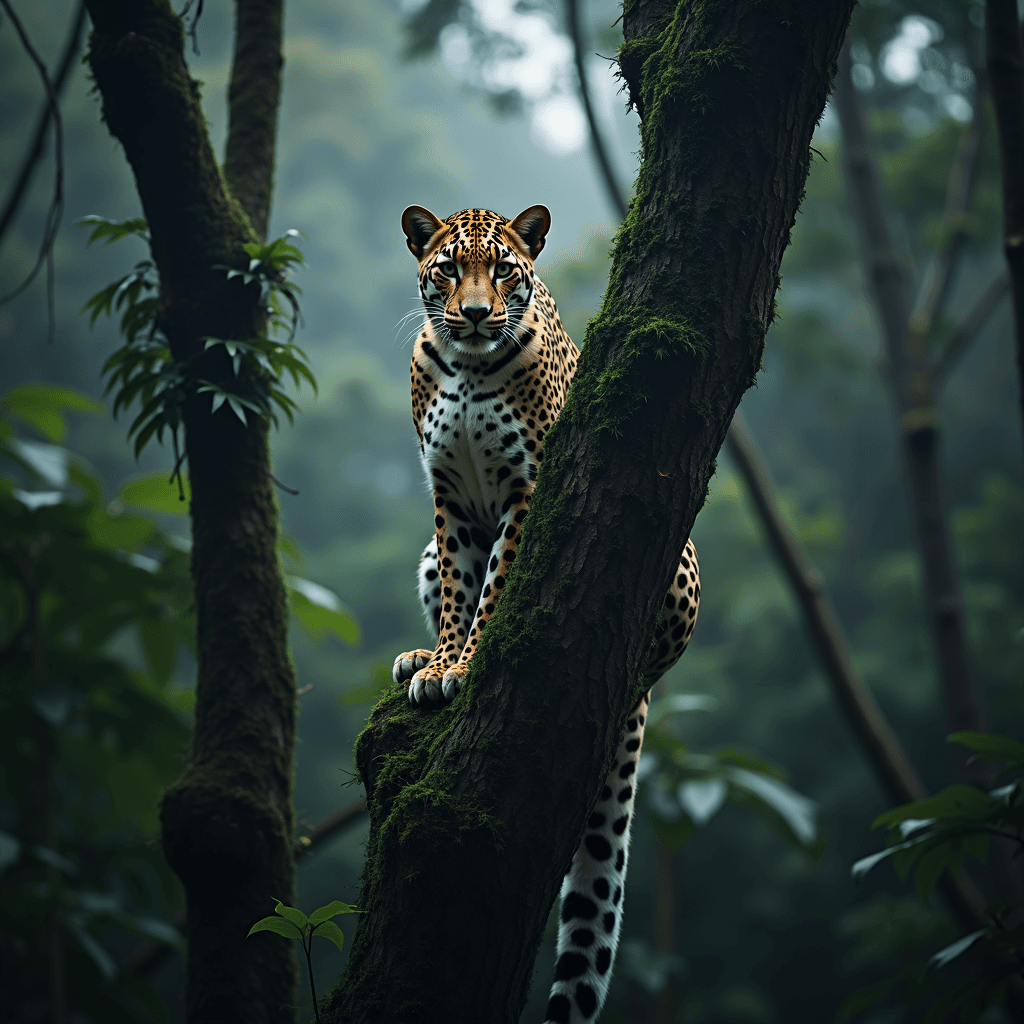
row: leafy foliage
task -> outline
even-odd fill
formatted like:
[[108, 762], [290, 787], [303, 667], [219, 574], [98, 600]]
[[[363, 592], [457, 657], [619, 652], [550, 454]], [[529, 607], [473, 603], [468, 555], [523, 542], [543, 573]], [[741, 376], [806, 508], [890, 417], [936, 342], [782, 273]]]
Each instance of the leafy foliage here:
[[[121, 315], [120, 330], [126, 341], [104, 364], [108, 392], [114, 391], [114, 416], [138, 402], [139, 410], [128, 429], [137, 458], [154, 437], [162, 443], [165, 430], [170, 433], [175, 449], [175, 473], [179, 469], [178, 436], [184, 404], [192, 394], [211, 393], [211, 415], [225, 405], [247, 426], [246, 409], [278, 425], [275, 404], [292, 423], [297, 406], [280, 385], [287, 373], [297, 388], [304, 379], [316, 392], [317, 384], [304, 351], [293, 343], [300, 320], [299, 287], [289, 280], [289, 274], [304, 261], [293, 240], [301, 234], [294, 229], [267, 244], [249, 243], [242, 246], [249, 259], [247, 271], [220, 265], [229, 280], [239, 279], [243, 286], [257, 285], [271, 334], [287, 330], [287, 338], [283, 343], [268, 337], [245, 340], [205, 339], [204, 351], [223, 346], [233, 373], [231, 380], [213, 381], [199, 376], [197, 368], [175, 359], [157, 321], [160, 282], [154, 261], [142, 260], [126, 275], [93, 295], [83, 308], [93, 325], [100, 315]], [[148, 226], [142, 218], [117, 223], [94, 215], [82, 219], [78, 224], [93, 227], [89, 243], [105, 238], [107, 244], [135, 235], [149, 244]]]
[[641, 772], [643, 777], [652, 776], [639, 791], [649, 810], [658, 839], [676, 851], [692, 840], [697, 828], [707, 825], [727, 802], [764, 817], [787, 842], [806, 851], [815, 852], [820, 844], [815, 803], [786, 784], [780, 770], [759, 757], [739, 747], [725, 747], [712, 754], [695, 753], [673, 728], [672, 716], [679, 713], [712, 710], [714, 699], [702, 694], [676, 694], [654, 702], [650, 707]]
[[[989, 792], [964, 783], [950, 786], [928, 799], [900, 806], [878, 816], [873, 825], [889, 829], [889, 848], [855, 862], [852, 871], [855, 879], [861, 879], [880, 862], [890, 859], [901, 880], [912, 875], [918, 896], [926, 903], [944, 870], [959, 876], [966, 855], [986, 864], [991, 837], [1013, 841], [1018, 856], [1024, 846], [1024, 745], [1010, 737], [973, 732], [952, 733], [948, 740], [974, 751], [969, 762], [987, 762], [1002, 766], [994, 781], [1002, 783]], [[987, 926], [964, 935], [935, 953], [928, 962], [928, 970], [941, 970], [970, 952], [974, 962], [972, 976], [943, 993], [933, 1004], [926, 1020], [943, 1022], [951, 1010], [961, 1004], [960, 1021], [976, 1021], [986, 1006], [1003, 1001], [1007, 981], [1015, 975], [1024, 976], [1024, 924], [1020, 921], [1021, 902], [1003, 900], [986, 908]]]
[[156, 1002], [151, 988], [124, 972], [112, 950], [132, 948], [132, 937], [182, 947], [182, 938], [168, 920], [181, 904], [177, 884], [153, 842], [159, 795], [179, 772], [188, 738], [192, 694], [175, 683], [176, 667], [195, 645], [186, 554], [152, 519], [105, 502], [102, 487], [87, 465], [63, 447], [17, 436], [13, 417], [28, 423], [49, 439], [64, 437], [66, 410], [95, 413], [97, 404], [67, 389], [30, 385], [6, 394], [0, 404], [0, 563], [0, 734], [6, 769], [0, 782], [0, 946], [5, 962], [4, 1003], [13, 1020], [36, 1021], [47, 1006], [47, 972], [55, 942], [63, 948], [67, 963], [66, 992], [70, 1012], [97, 1020], [128, 1021]]
[[266, 917], [255, 923], [246, 937], [262, 932], [269, 932], [300, 941], [307, 963], [315, 1016], [319, 1021], [319, 1015], [312, 966], [312, 937], [321, 937], [333, 943], [341, 953], [344, 947], [344, 935], [332, 918], [347, 914], [359, 913], [358, 908], [339, 901], [334, 901], [318, 909], [308, 916], [296, 908], [287, 906], [277, 899], [275, 909], [276, 916]]

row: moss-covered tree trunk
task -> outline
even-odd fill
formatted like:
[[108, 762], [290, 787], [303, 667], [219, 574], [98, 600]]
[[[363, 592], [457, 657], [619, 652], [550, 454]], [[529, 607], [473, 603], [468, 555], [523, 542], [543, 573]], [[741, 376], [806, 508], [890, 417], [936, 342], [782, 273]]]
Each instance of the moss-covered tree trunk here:
[[584, 353], [566, 407], [545, 442], [545, 459], [521, 547], [501, 603], [484, 636], [466, 688], [450, 708], [432, 713], [409, 707], [402, 693], [378, 707], [356, 750], [372, 816], [359, 920], [347, 969], [324, 1009], [334, 1024], [505, 1023], [519, 1019], [545, 921], [631, 707], [643, 688], [639, 675], [671, 573], [705, 495], [730, 419], [759, 366], [785, 248], [808, 170], [811, 134], [823, 108], [853, 0], [635, 0], [625, 8], [621, 69], [642, 120], [642, 167], [629, 213], [616, 239], [610, 282], [600, 314], [588, 329]]
[[[270, 896], [294, 903], [291, 794], [295, 715], [294, 676], [287, 649], [287, 603], [277, 555], [277, 507], [270, 477], [267, 426], [258, 416], [245, 428], [226, 406], [212, 416], [209, 393], [191, 398], [184, 411], [193, 534], [193, 564], [199, 657], [195, 737], [185, 773], [164, 797], [161, 814], [164, 851], [186, 889], [188, 922], [186, 1016], [194, 1023], [294, 1021], [297, 976], [293, 953], [274, 935], [244, 938], [251, 924], [274, 909]], [[216, 265], [246, 268], [248, 259], [241, 247], [265, 232], [271, 186], [280, 66], [281, 0], [238, 0], [236, 57], [231, 94], [232, 126], [227, 175], [239, 196], [229, 195], [209, 142], [197, 84], [190, 78], [184, 58], [182, 24], [167, 0], [87, 0], [94, 27], [88, 56], [108, 127], [124, 146], [149, 224], [161, 285], [158, 325], [169, 340], [172, 354], [198, 377], [226, 382], [228, 371], [222, 346], [205, 351], [204, 337], [247, 339], [265, 334], [264, 313], [256, 290], [230, 280]]]

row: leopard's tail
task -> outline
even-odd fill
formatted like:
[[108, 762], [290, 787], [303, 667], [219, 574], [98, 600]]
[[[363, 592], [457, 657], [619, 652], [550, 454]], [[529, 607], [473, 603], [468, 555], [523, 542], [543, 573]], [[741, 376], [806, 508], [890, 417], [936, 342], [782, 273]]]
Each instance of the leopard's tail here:
[[606, 780], [562, 886], [555, 977], [544, 1018], [545, 1024], [581, 1024], [595, 1021], [606, 999], [620, 933], [631, 823], [635, 797], [636, 775], [648, 705], [648, 696], [643, 697], [630, 716], [612, 768]]

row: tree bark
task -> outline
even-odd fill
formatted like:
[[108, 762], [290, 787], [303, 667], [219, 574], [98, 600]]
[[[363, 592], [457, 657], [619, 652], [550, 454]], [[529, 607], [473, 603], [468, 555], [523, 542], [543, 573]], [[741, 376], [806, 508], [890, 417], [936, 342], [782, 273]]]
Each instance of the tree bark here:
[[[923, 570], [923, 596], [945, 697], [949, 729], [984, 731], [985, 717], [967, 640], [963, 608], [941, 478], [939, 417], [934, 402], [928, 333], [911, 316], [908, 302], [909, 272], [897, 254], [887, 223], [884, 199], [859, 102], [851, 81], [849, 54], [845, 51], [836, 85], [836, 104], [842, 129], [845, 168], [852, 206], [860, 230], [867, 286], [880, 320], [898, 421], [898, 434], [907, 478], [912, 517]], [[954, 767], [961, 779], [967, 777], [962, 758], [954, 758]]]
[[785, 247], [809, 165], [809, 143], [826, 97], [853, 0], [640, 2], [626, 6], [620, 65], [641, 118], [642, 166], [630, 211], [618, 235], [604, 308], [589, 328], [583, 356], [565, 408], [545, 442], [545, 458], [519, 553], [501, 602], [486, 629], [465, 688], [453, 706], [431, 714], [409, 706], [403, 691], [380, 704], [356, 748], [371, 817], [358, 925], [346, 971], [321, 1013], [324, 1022], [512, 1022], [520, 1016], [546, 917], [633, 703], [645, 688], [640, 674], [666, 587], [707, 489], [731, 416], [758, 369]]
[[1010, 276], [1014, 318], [1014, 333], [1019, 380], [1022, 419], [1024, 423], [1024, 52], [1016, 0], [985, 0], [985, 42], [986, 66], [999, 135], [1003, 199], [1004, 250]]
[[275, 144], [283, 62], [282, 49], [283, 14], [282, 0], [236, 0], [236, 24], [233, 66], [229, 94], [229, 125], [224, 171], [231, 192], [247, 212], [254, 231], [261, 240], [266, 239], [273, 181]]
[[[295, 678], [287, 650], [287, 603], [277, 555], [277, 508], [270, 478], [266, 422], [254, 415], [246, 428], [225, 407], [211, 416], [209, 395], [195, 395], [185, 404], [184, 419], [192, 499], [192, 568], [197, 616], [198, 670], [195, 734], [186, 771], [164, 797], [161, 809], [163, 852], [185, 886], [189, 933], [185, 1018], [192, 1023], [293, 1021], [297, 976], [293, 953], [273, 935], [244, 938], [251, 924], [272, 910], [271, 896], [294, 903], [294, 830], [291, 795], [295, 718]], [[126, 150], [149, 225], [161, 286], [158, 326], [168, 338], [173, 356], [205, 379], [226, 382], [229, 372], [221, 347], [204, 351], [205, 337], [248, 339], [265, 332], [264, 313], [256, 293], [214, 266], [248, 267], [242, 244], [256, 240], [250, 222], [259, 204], [250, 204], [249, 217], [226, 191], [208, 139], [197, 83], [190, 78], [184, 59], [182, 24], [167, 0], [86, 0], [94, 26], [88, 60], [102, 99], [104, 120]], [[273, 160], [265, 145], [253, 162]]]

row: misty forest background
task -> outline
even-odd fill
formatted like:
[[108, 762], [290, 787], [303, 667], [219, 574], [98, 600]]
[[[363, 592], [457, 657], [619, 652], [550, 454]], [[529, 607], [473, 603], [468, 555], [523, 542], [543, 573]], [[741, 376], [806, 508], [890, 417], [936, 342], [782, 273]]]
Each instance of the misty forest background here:
[[[276, 185], [269, 239], [295, 227], [305, 233], [301, 336], [320, 386], [297, 393], [302, 414], [274, 434], [274, 476], [299, 494], [279, 493], [288, 571], [298, 579], [295, 605], [320, 638], [293, 622], [292, 649], [302, 690], [294, 797], [300, 821], [312, 825], [359, 796], [351, 748], [398, 652], [425, 644], [413, 570], [430, 530], [428, 498], [417, 457], [407, 394], [417, 270], [398, 226], [405, 205], [421, 203], [442, 217], [472, 204], [512, 216], [535, 202], [549, 206], [554, 225], [538, 265], [576, 342], [600, 303], [617, 215], [595, 168], [560, 5], [479, 0], [474, 19], [454, 3], [289, 1]], [[148, 255], [137, 238], [89, 247], [79, 217], [137, 218], [141, 211], [125, 158], [102, 124], [84, 69], [76, 62], [62, 99], [67, 203], [55, 250], [55, 334], [49, 342], [44, 274], [0, 315], [1, 436], [7, 456], [4, 500], [48, 519], [48, 548], [37, 560], [40, 605], [54, 621], [48, 677], [24, 692], [0, 686], [0, 862], [7, 872], [0, 895], [0, 1020], [42, 1020], [48, 906], [62, 892], [72, 1020], [174, 1021], [180, 1017], [181, 956], [151, 954], [183, 908], [178, 889], [155, 844], [157, 798], [184, 766], [193, 675], [186, 562], [188, 520], [172, 486], [131, 483], [172, 469], [171, 448], [151, 446], [136, 463], [121, 420], [69, 393], [24, 390], [27, 383], [67, 388], [103, 402], [102, 364], [119, 343], [114, 321], [79, 315], [87, 299]], [[690, 649], [666, 681], [667, 694], [708, 694], [672, 721], [676, 743], [765, 761], [817, 807], [819, 834], [810, 847], [738, 795], [719, 808], [713, 787], [679, 800], [660, 774], [657, 750], [645, 753], [620, 955], [603, 1021], [678, 1020], [691, 1024], [921, 1020], [925, 1005], [892, 976], [958, 936], [935, 896], [926, 905], [884, 864], [855, 886], [850, 864], [885, 845], [870, 822], [889, 805], [838, 709], [736, 470], [724, 452], [694, 533], [704, 579], [700, 620]], [[741, 408], [767, 459], [787, 519], [827, 581], [859, 668], [932, 792], [953, 781], [954, 761], [928, 633], [879, 335], [867, 298], [843, 177], [838, 120], [830, 105], [815, 136], [816, 155], [789, 251], [762, 371]], [[973, 650], [992, 731], [1021, 737], [1024, 703], [1024, 496], [1009, 304], [1004, 297], [951, 370], [941, 391], [943, 466]], [[870, 122], [902, 252], [919, 268], [938, 235], [949, 167], [976, 99], [982, 5], [968, 0], [865, 0], [851, 26], [853, 77]], [[969, 210], [967, 246], [938, 335], [943, 340], [1002, 269], [997, 137], [989, 119]], [[638, 135], [609, 61], [619, 42], [614, 3], [585, 3], [584, 48], [598, 116], [620, 180], [633, 181]], [[13, 178], [41, 108], [39, 79], [8, 21], [0, 22], [0, 183]], [[299, 861], [299, 906], [357, 901], [366, 825], [365, 814]], [[217, 147], [223, 148], [232, 5], [207, 1], [189, 55]], [[0, 293], [7, 294], [34, 264], [52, 189], [51, 165], [42, 165], [0, 252]], [[67, 0], [35, 0], [15, 5], [46, 63], [55, 65], [75, 6]], [[4, 641], [17, 623], [19, 571], [10, 558], [0, 573]], [[555, 959], [551, 925], [525, 1019], [540, 1019]], [[336, 981], [344, 957], [326, 942], [317, 952], [318, 992]], [[358, 626], [358, 644], [346, 617], [315, 612], [332, 601], [310, 583], [333, 590]], [[33, 821], [51, 799], [50, 833]], [[458, 862], [438, 866], [458, 885]]]

